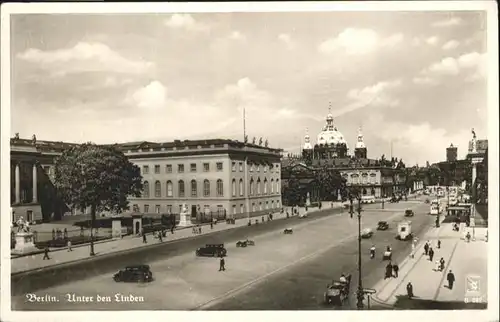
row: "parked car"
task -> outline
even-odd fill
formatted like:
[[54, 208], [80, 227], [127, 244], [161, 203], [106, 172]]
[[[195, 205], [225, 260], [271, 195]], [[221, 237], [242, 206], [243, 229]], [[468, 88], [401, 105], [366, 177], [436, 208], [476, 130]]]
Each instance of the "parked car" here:
[[350, 273], [347, 277], [347, 284], [340, 281], [333, 281], [332, 284], [328, 284], [326, 291], [324, 294], [324, 299], [326, 304], [331, 304], [340, 306], [348, 299], [349, 295], [350, 286], [351, 278]]
[[368, 204], [377, 202], [376, 201], [376, 200], [375, 196], [371, 195], [369, 196], [362, 196], [361, 199], [361, 203]]
[[408, 208], [405, 212], [405, 217], [413, 217], [414, 215], [414, 214], [413, 210], [409, 209]]
[[251, 240], [247, 240], [249, 239], [243, 241], [239, 241], [236, 243], [236, 247], [241, 247], [254, 246], [255, 244], [255, 242]]
[[364, 229], [361, 233], [361, 237], [364, 238], [371, 238], [373, 235], [373, 230], [369, 228]]
[[151, 282], [153, 279], [153, 275], [150, 269], [150, 265], [131, 265], [133, 266], [128, 266], [124, 269], [114, 274], [113, 278], [115, 282]]
[[285, 228], [283, 232], [285, 234], [293, 234], [293, 229], [291, 228]]
[[389, 224], [385, 221], [379, 221], [378, 224], [377, 230], [387, 230], [389, 228]]
[[203, 247], [201, 247], [196, 250], [195, 254], [199, 257], [222, 257], [227, 256], [227, 251], [224, 246], [224, 244], [207, 244]]
[[391, 261], [392, 259], [392, 250], [386, 250], [383, 254], [383, 260], [387, 260]]

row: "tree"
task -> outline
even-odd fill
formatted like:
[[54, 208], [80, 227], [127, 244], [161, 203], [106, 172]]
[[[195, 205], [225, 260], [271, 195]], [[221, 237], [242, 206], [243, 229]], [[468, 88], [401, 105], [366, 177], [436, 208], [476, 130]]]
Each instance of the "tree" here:
[[143, 187], [140, 169], [129, 161], [125, 155], [114, 146], [100, 146], [90, 143], [86, 143], [69, 149], [63, 152], [61, 156], [56, 159], [55, 168], [54, 184], [61, 193], [63, 200], [70, 205], [82, 209], [91, 208], [91, 243], [90, 256], [95, 255], [92, 231], [97, 212], [107, 211], [118, 213], [128, 209], [128, 196], [140, 197]]
[[292, 174], [291, 174], [283, 188], [283, 198], [288, 206], [294, 206], [298, 205], [301, 201], [303, 197], [303, 192], [298, 179]]
[[346, 179], [342, 177], [339, 171], [334, 169], [331, 169], [326, 165], [315, 171], [315, 180], [318, 184], [320, 188], [320, 192], [321, 196], [326, 198], [326, 200], [333, 200], [333, 197], [336, 196], [338, 191], [340, 190], [343, 196], [346, 186]]

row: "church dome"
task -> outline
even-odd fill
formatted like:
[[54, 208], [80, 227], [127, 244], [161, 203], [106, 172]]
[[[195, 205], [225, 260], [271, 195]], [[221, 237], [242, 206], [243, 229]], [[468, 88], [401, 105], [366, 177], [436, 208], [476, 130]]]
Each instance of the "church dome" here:
[[347, 141], [345, 139], [342, 133], [334, 126], [332, 113], [330, 111], [326, 119], [326, 124], [318, 135], [317, 138], [317, 144], [327, 145], [336, 144], [344, 144], [348, 147]]

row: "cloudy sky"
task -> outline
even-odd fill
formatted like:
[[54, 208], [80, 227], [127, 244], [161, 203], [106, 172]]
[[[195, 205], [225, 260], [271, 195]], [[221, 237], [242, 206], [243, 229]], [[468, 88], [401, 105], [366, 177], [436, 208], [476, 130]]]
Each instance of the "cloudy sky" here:
[[464, 156], [472, 127], [481, 139], [487, 135], [486, 62], [486, 13], [471, 12], [357, 12], [174, 14], [109, 15], [20, 15], [11, 17], [12, 99], [12, 135], [17, 132], [25, 139], [36, 133], [37, 139], [105, 143], [148, 140], [167, 141], [176, 139], [219, 138], [243, 139], [242, 110], [246, 108], [248, 136], [268, 138], [271, 146], [297, 153], [307, 127], [315, 142], [331, 103], [335, 124], [353, 147], [355, 143], [358, 127], [362, 125], [369, 157], [389, 156], [391, 140], [394, 155], [412, 164], [445, 159], [445, 148], [452, 143], [459, 146], [459, 155]]

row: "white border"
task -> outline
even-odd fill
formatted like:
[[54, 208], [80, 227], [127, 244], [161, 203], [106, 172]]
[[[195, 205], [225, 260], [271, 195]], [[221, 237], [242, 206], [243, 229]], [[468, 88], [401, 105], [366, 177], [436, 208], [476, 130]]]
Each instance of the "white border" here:
[[191, 321], [207, 321], [211, 319], [248, 321], [252, 320], [271, 321], [284, 318], [288, 321], [312, 319], [327, 320], [331, 319], [352, 320], [369, 319], [373, 322], [387, 320], [426, 320], [483, 321], [498, 320], [498, 274], [498, 230], [492, 229], [489, 235], [488, 280], [490, 284], [488, 298], [488, 311], [371, 311], [368, 318], [367, 312], [347, 311], [279, 311], [222, 312], [136, 311], [84, 312], [11, 312], [10, 307], [10, 251], [9, 247], [10, 207], [10, 60], [10, 14], [45, 13], [138, 13], [201, 12], [272, 12], [351, 11], [459, 11], [482, 10], [487, 11], [488, 64], [489, 68], [488, 83], [488, 101], [489, 179], [489, 198], [490, 228], [498, 227], [498, 169], [494, 164], [499, 164], [498, 147], [498, 84], [498, 19], [495, 1], [418, 1], [396, 2], [320, 2], [216, 3], [26, 3], [4, 4], [1, 8], [1, 51], [1, 187], [1, 228], [4, 232], [1, 236], [1, 309], [1, 319], [7, 321], [83, 321], [106, 318], [118, 321], [156, 320]]

